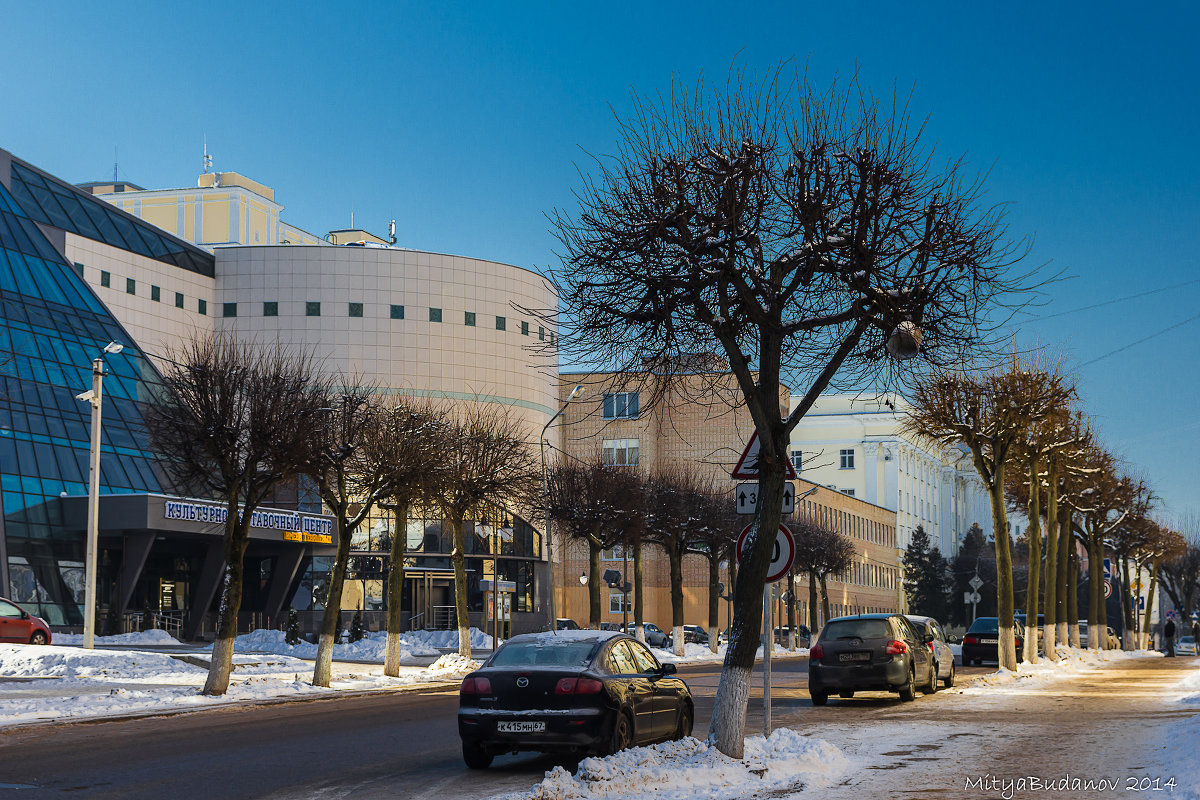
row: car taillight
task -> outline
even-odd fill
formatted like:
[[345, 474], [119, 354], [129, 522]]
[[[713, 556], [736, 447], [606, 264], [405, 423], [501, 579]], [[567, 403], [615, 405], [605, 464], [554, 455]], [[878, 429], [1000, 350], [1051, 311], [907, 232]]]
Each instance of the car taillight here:
[[963, 640], [963, 644], [978, 644], [978, 636], [974, 635], [966, 635]]
[[575, 678], [561, 678], [556, 685], [555, 690], [556, 695], [578, 695], [597, 694], [602, 690], [603, 685], [600, 681], [584, 677], [580, 678]]
[[491, 694], [492, 691], [489, 678], [483, 677], [466, 677], [463, 681], [460, 687], [460, 693], [470, 695], [482, 695]]
[[897, 640], [893, 640], [886, 643], [885, 650], [886, 654], [891, 655], [903, 654], [908, 651], [905, 643]]
[[810, 659], [819, 659], [823, 658], [824, 654], [823, 645], [819, 644], [811, 646], [810, 653]]

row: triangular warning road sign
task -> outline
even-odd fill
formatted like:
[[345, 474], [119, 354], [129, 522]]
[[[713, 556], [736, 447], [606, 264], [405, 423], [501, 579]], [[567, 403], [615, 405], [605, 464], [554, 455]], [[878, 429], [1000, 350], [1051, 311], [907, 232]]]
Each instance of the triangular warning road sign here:
[[[759, 479], [758, 463], [760, 446], [757, 431], [755, 431], [747, 443], [743, 452], [730, 476], [735, 479]], [[796, 480], [797, 476], [790, 459], [786, 459], [786, 480]]]

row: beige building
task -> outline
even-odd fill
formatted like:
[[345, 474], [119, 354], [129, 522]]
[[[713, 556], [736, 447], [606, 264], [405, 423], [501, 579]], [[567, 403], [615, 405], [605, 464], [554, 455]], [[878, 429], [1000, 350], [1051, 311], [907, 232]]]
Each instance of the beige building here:
[[[754, 428], [749, 414], [739, 406], [736, 383], [723, 360], [711, 357], [697, 361], [693, 374], [677, 377], [662, 401], [651, 405], [648, 400], [654, 390], [653, 375], [646, 373], [624, 378], [613, 373], [595, 374], [564, 373], [560, 376], [559, 397], [564, 403], [576, 386], [582, 386], [581, 394], [567, 405], [562, 422], [562, 441], [567, 457], [585, 459], [600, 451], [607, 462], [650, 472], [659, 467], [687, 465], [728, 490], [732, 505], [736, 483], [729, 476]], [[896, 518], [895, 512], [842, 493], [819, 489], [796, 510], [854, 538], [858, 552], [855, 565], [847, 575], [834, 577], [828, 583], [832, 614], [898, 609]], [[588, 591], [579, 579], [588, 569], [587, 546], [581, 542], [559, 541], [552, 565], [558, 614], [586, 624], [588, 616]], [[642, 550], [646, 619], [669, 631], [672, 622], [667, 558], [651, 545]], [[708, 564], [702, 555], [690, 555], [684, 559], [684, 614], [686, 624], [708, 625]], [[604, 588], [602, 604], [604, 622], [622, 622], [622, 593]], [[632, 569], [620, 547], [604, 553], [604, 568], [614, 568], [631, 577]], [[807, 614], [807, 580], [797, 581], [800, 612]], [[721, 628], [728, 626], [729, 603], [721, 602]], [[789, 403], [788, 390], [781, 389], [780, 412], [785, 414]], [[812, 486], [799, 481], [799, 494]], [[729, 583], [727, 568], [722, 571], [722, 580]]]

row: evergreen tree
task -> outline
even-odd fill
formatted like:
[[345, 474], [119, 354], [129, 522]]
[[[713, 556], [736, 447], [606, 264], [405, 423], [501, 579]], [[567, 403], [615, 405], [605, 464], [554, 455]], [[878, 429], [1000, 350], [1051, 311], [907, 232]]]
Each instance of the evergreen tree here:
[[949, 588], [947, 563], [937, 547], [930, 548], [930, 538], [921, 525], [914, 531], [902, 562], [904, 573], [904, 587], [910, 613], [932, 617], [945, 621], [947, 609], [947, 592]]
[[365, 632], [363, 624], [362, 613], [361, 609], [358, 609], [352, 619], [349, 631], [348, 638], [349, 643], [354, 643], [360, 641], [365, 638]]
[[994, 547], [977, 522], [965, 534], [958, 554], [952, 563], [953, 587], [948, 617], [956, 624], [968, 627], [972, 621], [972, 607], [962, 602], [964, 595], [972, 590], [969, 582], [977, 574], [984, 584], [979, 590], [981, 600], [977, 607], [977, 616], [996, 616], [996, 567]]
[[295, 608], [289, 608], [285, 636], [285, 641], [289, 646], [294, 646], [300, 643], [301, 639], [298, 614]]

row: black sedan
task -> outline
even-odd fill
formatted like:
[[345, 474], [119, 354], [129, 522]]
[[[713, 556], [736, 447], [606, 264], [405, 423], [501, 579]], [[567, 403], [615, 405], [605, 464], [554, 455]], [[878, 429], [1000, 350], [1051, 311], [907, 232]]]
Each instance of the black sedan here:
[[[961, 660], [964, 665], [980, 664], [984, 661], [999, 662], [999, 634], [998, 617], [979, 617], [970, 626], [963, 638]], [[1015, 647], [1018, 657], [1022, 651], [1024, 638], [1021, 633], [1024, 629], [1014, 622], [1014, 631]]]
[[674, 676], [675, 664], [660, 664], [648, 649], [632, 637], [617, 632], [582, 630], [519, 635], [506, 641], [481, 668], [465, 677], [461, 685], [458, 721], [464, 760], [471, 769], [487, 769], [496, 754], [520, 751], [560, 752], [580, 756], [592, 752], [610, 754], [631, 746], [690, 736], [694, 718], [694, 703], [686, 682]]
[[927, 695], [937, 691], [937, 677], [927, 635], [922, 637], [904, 616], [897, 614], [873, 614], [838, 618], [829, 621], [821, 631], [817, 642], [810, 650], [809, 673], [809, 691], [814, 705], [825, 705], [829, 694], [836, 692], [843, 698], [851, 698], [857, 690], [898, 691], [902, 700], [913, 701], [918, 685]]

